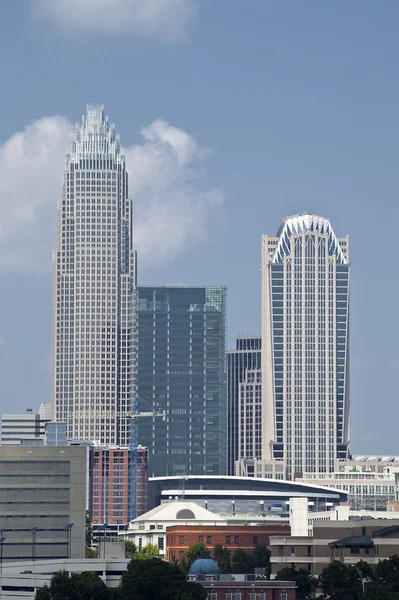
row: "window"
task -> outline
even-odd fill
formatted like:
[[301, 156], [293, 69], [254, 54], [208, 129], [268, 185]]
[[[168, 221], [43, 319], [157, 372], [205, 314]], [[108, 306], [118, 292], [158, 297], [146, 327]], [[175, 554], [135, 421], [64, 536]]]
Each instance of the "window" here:
[[230, 544], [231, 542], [231, 537], [230, 535], [226, 535], [226, 544]]
[[240, 536], [236, 535], [234, 537], [234, 544], [239, 544], [239, 537]]
[[281, 600], [288, 600], [288, 596], [286, 592], [284, 591], [282, 592], [281, 593]]
[[312, 556], [312, 546], [308, 545], [310, 546], [307, 546], [307, 556], [310, 557]]
[[179, 542], [180, 544], [184, 544], [184, 536], [180, 535], [182, 536], [179, 536]]
[[226, 600], [232, 600], [232, 593], [230, 592], [226, 592]]
[[199, 543], [203, 543], [203, 536], [201, 535], [198, 536], [198, 541]]
[[158, 537], [158, 549], [160, 550], [164, 550], [164, 538], [162, 537]]
[[241, 592], [239, 592], [237, 591], [235, 595], [235, 600], [242, 600], [242, 596]]
[[264, 592], [263, 591], [259, 593], [259, 600], [266, 600], [266, 596]]
[[143, 542], [142, 538], [140, 536], [138, 545], [139, 549], [141, 549], [143, 545], [142, 541]]
[[207, 538], [207, 544], [212, 544], [212, 536], [208, 535]]
[[211, 599], [209, 600], [217, 600], [217, 593], [214, 591], [213, 590], [210, 594], [209, 598]]
[[290, 550], [290, 552], [291, 556], [295, 556], [295, 545], [291, 545]]
[[351, 547], [351, 554], [359, 554], [360, 552], [359, 546], [355, 546]]
[[256, 592], [251, 592], [250, 595], [249, 599], [252, 600], [256, 600]]
[[258, 545], [259, 543], [259, 537], [257, 536], [253, 536], [253, 545]]

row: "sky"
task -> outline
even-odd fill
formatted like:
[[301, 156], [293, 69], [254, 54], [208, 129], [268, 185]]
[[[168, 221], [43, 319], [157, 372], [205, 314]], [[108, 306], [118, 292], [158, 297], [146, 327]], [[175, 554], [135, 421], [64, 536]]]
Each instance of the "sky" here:
[[51, 400], [51, 263], [56, 240], [57, 202], [61, 192], [64, 158], [73, 124], [80, 120], [88, 102], [102, 102], [121, 139], [126, 152], [134, 210], [139, 284], [227, 285], [228, 289], [228, 346], [233, 347], [236, 335], [260, 333], [260, 258], [262, 233], [275, 235], [283, 216], [309, 211], [329, 218], [337, 236], [350, 235], [351, 277], [351, 449], [354, 454], [399, 455], [397, 438], [399, 355], [398, 182], [399, 136], [399, 38], [397, 34], [399, 7], [397, 0], [351, 2], [339, 0], [333, 2], [280, 0], [4, 0], [0, 4], [0, 271], [0, 412], [16, 412]]

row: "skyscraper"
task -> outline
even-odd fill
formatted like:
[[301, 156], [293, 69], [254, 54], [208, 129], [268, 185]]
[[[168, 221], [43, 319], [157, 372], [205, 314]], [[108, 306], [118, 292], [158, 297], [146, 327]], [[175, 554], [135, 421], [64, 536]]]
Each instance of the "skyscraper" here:
[[134, 392], [134, 375], [135, 279], [136, 262], [132, 242], [132, 204], [128, 197], [128, 178], [118, 136], [113, 125], [109, 124], [102, 105], [89, 104], [81, 124], [76, 127], [66, 159], [62, 194], [58, 207], [58, 244], [53, 257], [53, 407], [55, 420], [67, 422], [67, 436], [82, 439], [94, 439], [106, 444], [127, 444], [129, 436], [129, 418]]
[[146, 403], [163, 410], [166, 416], [165, 421], [155, 418], [143, 418], [138, 421], [140, 443], [149, 448], [149, 472], [150, 476], [181, 475], [217, 475], [225, 473], [226, 469], [226, 287], [169, 286], [138, 286], [137, 294], [137, 393], [146, 402], [138, 407], [144, 411], [148, 410]]
[[240, 385], [245, 382], [247, 371], [260, 369], [261, 365], [261, 336], [241, 336], [236, 339], [236, 349], [228, 351], [227, 356], [227, 446], [227, 461], [228, 475], [235, 475], [235, 463], [242, 455], [239, 451], [239, 440], [241, 433], [239, 408], [240, 402]]
[[329, 472], [334, 470], [335, 459], [348, 457], [349, 445], [349, 238], [337, 238], [328, 219], [309, 214], [300, 214], [283, 219], [276, 237], [263, 236], [262, 245], [262, 458], [268, 461], [283, 461], [286, 478], [292, 478], [297, 474], [309, 472]]

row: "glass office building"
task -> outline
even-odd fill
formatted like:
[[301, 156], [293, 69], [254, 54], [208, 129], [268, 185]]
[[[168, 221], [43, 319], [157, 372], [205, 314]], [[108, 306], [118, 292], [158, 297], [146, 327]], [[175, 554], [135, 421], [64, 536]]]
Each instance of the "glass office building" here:
[[128, 177], [125, 166], [125, 158], [121, 151], [119, 138], [105, 116], [103, 106], [89, 104], [81, 124], [76, 127], [66, 159], [62, 193], [58, 206], [58, 244], [53, 256], [53, 419], [67, 424], [67, 437], [85, 440], [97, 440], [104, 444], [128, 445], [132, 402], [134, 395], [135, 257], [132, 245], [132, 204], [128, 197]]
[[348, 458], [349, 451], [349, 238], [337, 238], [328, 219], [309, 214], [299, 214], [283, 220], [276, 237], [263, 236], [262, 261], [262, 429], [262, 459], [283, 462], [286, 477], [291, 479], [302, 473], [333, 472], [336, 459]]
[[153, 476], [201, 474], [218, 475], [226, 472], [226, 287], [154, 286], [138, 286], [137, 291], [137, 357], [136, 382], [140, 411], [148, 411], [147, 402], [155, 408], [165, 410], [165, 420], [150, 417], [138, 419], [139, 442], [149, 449], [149, 473]]
[[240, 424], [239, 413], [239, 403], [240, 385], [246, 380], [246, 374], [248, 370], [258, 370], [261, 366], [261, 336], [241, 336], [236, 339], [236, 348], [227, 352], [227, 395], [228, 415], [227, 438], [227, 471], [228, 475], [235, 475], [235, 462], [240, 458], [239, 451]]

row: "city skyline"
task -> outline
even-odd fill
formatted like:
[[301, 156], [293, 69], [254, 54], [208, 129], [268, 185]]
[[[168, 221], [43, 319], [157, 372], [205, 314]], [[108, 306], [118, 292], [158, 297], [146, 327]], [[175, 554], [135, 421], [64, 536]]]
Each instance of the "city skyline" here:
[[358, 5], [322, 5], [312, 0], [305, 5], [272, 3], [192, 2], [182, 20], [156, 10], [146, 23], [121, 10], [107, 29], [107, 15], [91, 20], [87, 0], [80, 1], [83, 10], [70, 14], [67, 1], [48, 2], [3, 0], [1, 8], [0, 29], [9, 57], [2, 56], [3, 87], [7, 91], [0, 99], [0, 206], [1, 210], [0, 247], [0, 375], [2, 379], [1, 412], [21, 412], [51, 399], [51, 252], [55, 245], [56, 216], [65, 152], [73, 126], [88, 101], [103, 102], [122, 135], [130, 177], [130, 192], [135, 205], [135, 233], [139, 254], [139, 284], [170, 283], [226, 285], [229, 291], [228, 346], [232, 347], [237, 334], [260, 334], [260, 282], [259, 237], [273, 229], [282, 216], [306, 211], [327, 216], [338, 233], [351, 236], [351, 260], [354, 266], [351, 282], [352, 321], [351, 326], [351, 450], [356, 453], [396, 454], [394, 420], [385, 415], [395, 416], [399, 326], [396, 308], [398, 285], [394, 265], [399, 186], [396, 176], [399, 86], [396, 75], [399, 64], [399, 44], [394, 26], [399, 15], [398, 3], [388, 0], [384, 10], [369, 0]]

